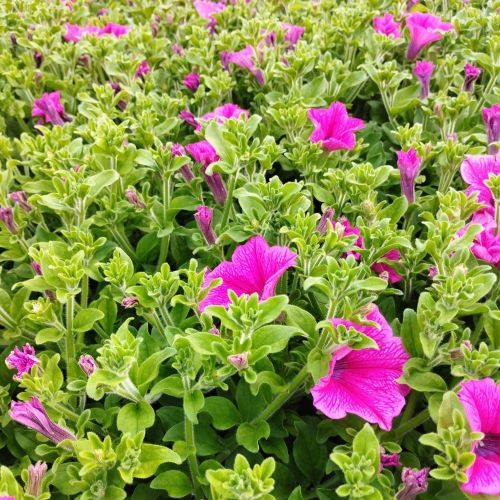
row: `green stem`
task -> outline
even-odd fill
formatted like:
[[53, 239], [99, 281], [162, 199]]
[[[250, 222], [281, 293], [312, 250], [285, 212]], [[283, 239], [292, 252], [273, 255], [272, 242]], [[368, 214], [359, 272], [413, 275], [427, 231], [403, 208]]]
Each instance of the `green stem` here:
[[406, 406], [399, 424], [400, 425], [407, 421], [413, 416], [415, 409], [417, 403], [420, 397], [420, 393], [416, 392], [417, 391], [412, 391], [408, 399]]
[[[163, 207], [163, 225], [165, 228], [167, 224], [168, 214], [168, 210], [170, 206], [171, 202], [171, 178], [169, 173], [168, 177], [163, 177], [162, 189]], [[169, 235], [162, 238], [160, 244], [160, 251], [157, 263], [157, 270], [159, 270], [161, 266], [166, 260], [167, 257], [170, 239]]]
[[74, 335], [73, 330], [74, 310], [75, 300], [74, 295], [71, 295], [68, 299], [66, 306], [66, 362], [67, 378], [69, 379], [72, 374], [72, 363], [75, 357]]
[[404, 423], [397, 428], [394, 433], [394, 439], [397, 440], [401, 439], [404, 435], [412, 430], [422, 424], [430, 418], [429, 409], [425, 409], [414, 417]]
[[128, 240], [124, 234], [122, 234], [117, 230], [113, 228], [110, 228], [110, 231], [115, 240], [130, 257], [134, 260], [136, 260], [136, 257], [135, 252], [133, 248]]
[[484, 321], [484, 316], [485, 315], [481, 316], [477, 323], [473, 333], [470, 341], [471, 341], [472, 346], [476, 346], [477, 343], [480, 337], [480, 335], [483, 329]]
[[495, 83], [497, 78], [497, 74], [495, 73], [496, 74], [492, 75], [486, 87], [485, 87], [480, 99], [476, 105], [474, 109], [473, 115], [475, 115], [483, 106], [485, 102], [487, 94], [489, 94], [491, 91]]
[[166, 262], [168, 251], [170, 239], [169, 235], [162, 238], [161, 237], [160, 244], [160, 250], [157, 263], [157, 270], [160, 270], [161, 265]]
[[232, 206], [233, 193], [235, 188], [239, 172], [239, 167], [234, 174], [231, 180], [229, 187], [228, 196], [225, 204], [221, 222], [220, 227], [220, 232], [221, 234], [224, 230], [228, 220], [230, 211]]
[[185, 437], [187, 448], [188, 455], [187, 458], [194, 490], [194, 498], [196, 499], [201, 498], [201, 487], [198, 479], [199, 475], [199, 471], [196, 453], [195, 439], [194, 432], [194, 427], [193, 423], [189, 420], [186, 414], [184, 418], [185, 426]]
[[[81, 290], [80, 305], [81, 309], [86, 309], [88, 304], [88, 295], [89, 279], [87, 274], [84, 274], [82, 279]], [[77, 344], [85, 344], [85, 332], [78, 332], [77, 337]]]
[[[46, 401], [47, 406], [60, 413], [65, 417], [75, 422], [77, 422], [79, 418], [78, 414], [70, 410], [60, 403], [47, 403]], [[101, 435], [106, 435], [102, 427], [89, 421], [85, 425], [86, 428]]]

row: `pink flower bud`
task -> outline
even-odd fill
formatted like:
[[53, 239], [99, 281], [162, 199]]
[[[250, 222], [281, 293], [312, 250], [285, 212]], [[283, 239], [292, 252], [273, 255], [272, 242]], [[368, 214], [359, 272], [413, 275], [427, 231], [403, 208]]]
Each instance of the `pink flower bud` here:
[[40, 68], [41, 65], [44, 59], [44, 58], [41, 52], [37, 51], [36, 50], [33, 54], [34, 59], [36, 68]]
[[31, 265], [33, 269], [37, 275], [43, 275], [41, 267], [39, 263], [35, 261], [32, 261]]
[[125, 196], [129, 202], [133, 205], [138, 209], [142, 209], [146, 208], [146, 206], [139, 198], [135, 189], [131, 188], [130, 188], [125, 191]]
[[28, 469], [28, 473], [27, 494], [32, 496], [38, 499], [42, 492], [42, 482], [45, 475], [47, 471], [47, 463], [39, 461], [35, 464], [29, 465]]
[[130, 296], [124, 298], [121, 303], [122, 306], [127, 309], [133, 308], [139, 305], [139, 300], [136, 298], [138, 297]]
[[142, 60], [144, 61], [141, 61], [135, 72], [134, 77], [136, 79], [140, 78], [144, 80], [145, 76], [150, 73], [150, 68], [149, 64], [147, 60]]
[[197, 121], [195, 116], [188, 110], [184, 110], [179, 113], [179, 118], [184, 121], [188, 124], [190, 125], [197, 131], [201, 129], [201, 124]]
[[326, 234], [328, 227], [328, 222], [329, 220], [333, 226], [334, 221], [333, 217], [334, 213], [334, 211], [332, 208], [328, 207], [323, 214], [316, 228], [316, 230], [322, 237]]
[[422, 161], [419, 157], [415, 149], [411, 148], [407, 151], [397, 151], [398, 161], [398, 165], [400, 172], [401, 192], [407, 199], [409, 203], [413, 203], [415, 200], [415, 180], [419, 172]]
[[11, 207], [0, 207], [0, 219], [4, 224], [7, 229], [13, 234], [16, 234], [18, 230], [18, 227], [14, 220], [13, 211]]
[[227, 358], [228, 362], [233, 366], [239, 371], [244, 369], [248, 367], [248, 357], [249, 353], [248, 352], [244, 352], [239, 354], [229, 355]]
[[468, 92], [473, 92], [474, 88], [474, 82], [478, 79], [482, 72], [480, 68], [474, 66], [466, 62], [464, 69], [465, 77], [463, 85], [462, 90]]
[[96, 362], [94, 358], [90, 355], [85, 354], [80, 356], [79, 361], [79, 365], [83, 372], [88, 376], [90, 376], [98, 367]]
[[416, 77], [419, 81], [421, 85], [420, 99], [424, 100], [428, 98], [430, 90], [430, 80], [434, 70], [435, 66], [431, 61], [423, 60], [417, 62], [414, 67], [413, 72]]
[[483, 108], [482, 113], [485, 125], [486, 126], [487, 138], [489, 146], [489, 154], [493, 155], [497, 153], [498, 149], [492, 143], [500, 141], [500, 104], [496, 103], [498, 104], [494, 104], [489, 108]]
[[206, 241], [209, 245], [214, 245], [216, 241], [216, 236], [213, 230], [212, 225], [213, 211], [210, 207], [206, 206], [198, 206], [197, 211], [194, 216], [200, 230], [204, 237]]
[[173, 45], [172, 43], [171, 49], [173, 53], [179, 55], [183, 54], [184, 50], [182, 46], [176, 43], [174, 43]]
[[430, 468], [424, 468], [420, 470], [415, 470], [408, 468], [403, 468], [401, 477], [404, 485], [403, 489], [397, 493], [396, 498], [398, 500], [413, 500], [419, 494], [427, 491], [428, 486], [427, 479]]
[[213, 334], [217, 336], [220, 336], [220, 332], [218, 328], [214, 325], [210, 328], [209, 333]]
[[26, 194], [24, 191], [18, 191], [10, 193], [9, 198], [17, 204], [27, 213], [31, 212], [32, 208], [28, 201]]
[[200, 84], [200, 78], [198, 74], [194, 73], [190, 73], [184, 78], [183, 83], [186, 88], [192, 92], [196, 92]]

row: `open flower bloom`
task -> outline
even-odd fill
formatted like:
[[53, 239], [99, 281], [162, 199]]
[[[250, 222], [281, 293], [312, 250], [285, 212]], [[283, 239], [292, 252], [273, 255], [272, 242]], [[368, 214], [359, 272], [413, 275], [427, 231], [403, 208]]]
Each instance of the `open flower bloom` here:
[[[364, 242], [360, 232], [359, 228], [352, 226], [349, 221], [346, 217], [340, 217], [337, 222], [334, 226], [337, 231], [339, 226], [343, 237], [355, 235], [358, 237], [354, 242], [354, 246], [363, 249], [364, 247]], [[350, 250], [345, 253], [346, 256], [352, 255], [356, 261], [362, 258], [360, 254], [354, 250]]]
[[483, 108], [482, 113], [486, 128], [488, 144], [489, 144], [489, 153], [494, 154], [499, 151], [497, 147], [491, 144], [500, 141], [500, 104], [495, 104], [488, 108]]
[[374, 28], [377, 33], [387, 36], [391, 36], [395, 38], [401, 38], [401, 33], [400, 29], [401, 23], [394, 21], [394, 16], [388, 13], [384, 13], [383, 17], [375, 17], [373, 20]]
[[209, 22], [209, 27], [211, 31], [215, 28], [216, 21], [213, 15], [224, 10], [226, 6], [224, 2], [215, 2], [203, 0], [196, 0], [192, 3], [197, 12], [201, 17]]
[[12, 401], [9, 413], [11, 419], [32, 429], [40, 433], [56, 443], [58, 443], [66, 439], [75, 440], [76, 438], [72, 433], [56, 424], [51, 420], [38, 398], [32, 397], [30, 402], [26, 402]]
[[149, 64], [147, 60], [142, 60], [139, 64], [134, 74], [134, 78], [138, 79], [139, 78], [144, 79], [145, 76], [150, 73], [150, 68]]
[[[387, 276], [389, 283], [393, 284], [398, 282], [403, 279], [389, 264], [382, 262], [377, 262], [371, 266], [371, 269], [378, 274], [383, 274]], [[399, 250], [393, 249], [383, 255], [383, 259], [395, 261], [399, 261], [401, 257]]]
[[44, 93], [41, 98], [34, 100], [32, 111], [32, 117], [40, 117], [39, 123], [43, 124], [46, 123], [51, 123], [55, 125], [64, 125], [64, 122], [69, 120], [65, 113], [64, 108], [60, 100], [60, 91], [54, 91], [56, 92]]
[[296, 265], [296, 254], [287, 247], [277, 246], [271, 246], [259, 235], [250, 239], [244, 244], [239, 246], [234, 252], [230, 262], [226, 261], [221, 263], [212, 271], [205, 274], [204, 286], [208, 286], [215, 278], [222, 278], [222, 284], [211, 290], [199, 306], [201, 312], [209, 305], [220, 305], [226, 307], [230, 304], [227, 291], [232, 290], [237, 295], [257, 293], [260, 300], [265, 300], [274, 295], [277, 282], [287, 269]]
[[249, 112], [232, 103], [227, 103], [214, 109], [215, 111], [204, 114], [200, 119], [207, 121], [213, 119], [217, 119], [217, 123], [222, 123], [228, 119], [240, 119], [243, 114], [245, 120], [247, 120], [249, 116]]
[[17, 380], [20, 380], [25, 373], [29, 373], [34, 365], [39, 364], [39, 361], [35, 354], [35, 349], [30, 344], [26, 343], [22, 348], [22, 352], [17, 346], [4, 361], [9, 369], [16, 369], [17, 373], [12, 377]]
[[420, 99], [422, 100], [427, 99], [430, 91], [430, 80], [434, 70], [435, 66], [431, 61], [423, 60], [417, 62], [413, 68], [413, 72], [416, 77], [419, 81], [421, 85]]
[[224, 68], [228, 69], [231, 63], [236, 65], [243, 69], [245, 69], [252, 73], [255, 78], [260, 85], [264, 85], [265, 79], [262, 70], [256, 68], [256, 54], [255, 50], [251, 45], [247, 45], [245, 48], [239, 51], [222, 51], [220, 54], [221, 61]]
[[413, 203], [415, 200], [415, 180], [419, 172], [422, 162], [415, 149], [411, 148], [406, 151], [397, 151], [397, 162], [400, 173], [401, 192], [407, 199], [409, 203]]
[[472, 92], [474, 88], [474, 82], [478, 79], [482, 72], [480, 68], [474, 66], [466, 62], [464, 69], [465, 77], [463, 85], [462, 90], [468, 92]]
[[91, 25], [83, 27], [69, 23], [66, 23], [66, 32], [63, 38], [67, 41], [78, 42], [86, 35], [95, 35], [99, 37], [106, 35], [112, 35], [118, 38], [127, 34], [131, 29], [127, 26], [121, 25], [113, 23], [109, 23], [101, 28]]
[[394, 336], [391, 327], [379, 311], [377, 306], [373, 304], [373, 309], [365, 318], [369, 321], [375, 322], [378, 326], [359, 325], [344, 319], [332, 318], [331, 321], [334, 326], [344, 325], [347, 329], [353, 328], [376, 341], [379, 349], [369, 348], [353, 350], [347, 346], [342, 346], [332, 354], [329, 373], [318, 382], [311, 390], [314, 406], [328, 417], [334, 419], [344, 418], [349, 413], [354, 413], [370, 423], [376, 423], [383, 429], [387, 431], [391, 430], [393, 418], [399, 415], [405, 404], [405, 398], [410, 388], [395, 381], [403, 374], [403, 366], [409, 358], [399, 338]]
[[281, 27], [284, 32], [284, 41], [288, 42], [288, 47], [293, 48], [297, 43], [305, 32], [305, 28], [300, 26], [287, 23], [281, 23]]
[[356, 141], [354, 132], [365, 127], [363, 120], [349, 117], [346, 107], [342, 102], [333, 102], [328, 109], [310, 109], [308, 112], [309, 117], [313, 123], [315, 128], [310, 137], [311, 142], [321, 142], [323, 148], [329, 151], [347, 149], [351, 150], [355, 147]]
[[407, 58], [411, 60], [415, 59], [422, 50], [428, 45], [436, 41], [442, 40], [442, 32], [446, 32], [453, 29], [453, 25], [442, 21], [439, 17], [428, 13], [415, 12], [408, 15], [406, 20], [406, 24], [410, 33], [410, 41], [407, 52]]
[[186, 88], [192, 92], [196, 92], [200, 84], [200, 78], [198, 74], [196, 73], [190, 73], [186, 75], [186, 76], [183, 80], [183, 84]]
[[500, 495], [500, 388], [491, 377], [479, 380], [471, 380], [462, 382], [458, 397], [463, 406], [472, 431], [484, 433], [484, 438], [473, 445], [472, 451], [476, 456], [474, 463], [465, 472], [468, 478], [467, 482], [460, 485], [461, 489], [471, 495], [483, 494], [488, 495]]
[[471, 246], [471, 251], [476, 258], [480, 259], [500, 268], [500, 230], [497, 225], [497, 222], [492, 214], [490, 210], [480, 210], [473, 215], [471, 222], [473, 224], [480, 224], [484, 229], [478, 234], [477, 234]]
[[468, 155], [463, 162], [461, 166], [461, 174], [463, 179], [469, 186], [466, 191], [466, 194], [469, 195], [473, 192], [478, 192], [478, 199], [480, 202], [490, 204], [493, 199], [491, 191], [489, 187], [485, 183], [488, 179], [490, 174], [496, 175], [500, 174], [500, 155]]
[[127, 34], [130, 30], [130, 27], [114, 23], [107, 23], [104, 27], [99, 30], [99, 36], [108, 35], [112, 35], [118, 38]]

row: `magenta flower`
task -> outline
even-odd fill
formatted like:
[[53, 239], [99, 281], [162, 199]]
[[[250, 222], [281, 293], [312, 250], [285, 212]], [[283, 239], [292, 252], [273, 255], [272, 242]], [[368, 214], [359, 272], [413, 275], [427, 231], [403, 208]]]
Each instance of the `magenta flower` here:
[[415, 59], [422, 50], [428, 45], [436, 41], [442, 40], [442, 32], [446, 32], [453, 29], [453, 24], [442, 22], [439, 17], [428, 13], [415, 12], [408, 15], [406, 20], [406, 24], [410, 33], [410, 41], [407, 52], [407, 58], [411, 60]]
[[32, 208], [28, 201], [26, 193], [23, 191], [16, 191], [9, 194], [9, 198], [17, 204], [27, 213], [31, 212]]
[[127, 26], [121, 25], [113, 23], [107, 23], [104, 27], [100, 29], [98, 34], [99, 36], [108, 35], [112, 35], [117, 38], [126, 35], [131, 29]]
[[322, 236], [326, 234], [328, 227], [328, 220], [332, 224], [332, 228], [334, 224], [334, 220], [333, 218], [334, 214], [334, 210], [330, 207], [328, 207], [322, 215], [320, 220], [316, 227], [316, 231]]
[[[371, 270], [372, 270], [378, 274], [386, 276], [389, 283], [393, 284], [398, 282], [403, 279], [389, 264], [382, 262], [376, 262], [371, 266]], [[399, 250], [393, 249], [383, 255], [383, 259], [395, 261], [399, 261], [401, 257]]]
[[366, 320], [376, 322], [378, 326], [359, 325], [344, 319], [332, 318], [331, 321], [334, 326], [344, 325], [347, 329], [353, 328], [376, 341], [379, 349], [369, 348], [354, 351], [347, 346], [343, 346], [333, 353], [329, 373], [318, 382], [311, 390], [314, 406], [328, 417], [334, 419], [344, 418], [349, 413], [354, 413], [370, 423], [376, 423], [383, 429], [387, 431], [391, 430], [393, 418], [399, 415], [405, 404], [405, 396], [409, 391], [408, 387], [395, 381], [403, 374], [403, 366], [409, 358], [399, 338], [394, 336], [391, 327], [379, 311], [378, 306], [374, 305], [372, 311], [366, 316]]
[[497, 222], [489, 210], [481, 210], [474, 214], [471, 221], [472, 224], [479, 224], [484, 228], [479, 234], [477, 234], [471, 246], [471, 251], [476, 258], [483, 260], [499, 268], [500, 268], [500, 231]]
[[138, 66], [134, 74], [134, 78], [138, 79], [139, 78], [144, 79], [145, 76], [150, 73], [150, 68], [149, 64], [147, 60], [142, 60]]
[[333, 102], [328, 109], [310, 109], [308, 112], [309, 116], [315, 127], [309, 139], [316, 143], [321, 142], [323, 148], [329, 151], [348, 149], [350, 150], [354, 148], [356, 143], [355, 132], [365, 127], [363, 120], [349, 117], [346, 107], [342, 102]]
[[140, 200], [136, 191], [134, 188], [128, 188], [125, 192], [125, 196], [128, 202], [138, 209], [142, 209], [146, 208], [146, 206], [142, 200]]
[[[186, 156], [186, 151], [183, 145], [177, 143], [173, 143], [171, 147], [171, 154], [173, 157], [182, 156]], [[191, 169], [188, 165], [183, 165], [179, 170], [181, 174], [187, 182], [191, 182], [194, 178], [194, 175]]]
[[490, 174], [496, 175], [500, 175], [500, 155], [468, 155], [461, 165], [461, 173], [463, 180], [470, 185], [466, 190], [466, 194], [469, 195], [473, 192], [478, 192], [478, 200], [483, 203], [490, 204], [493, 200], [491, 190], [485, 183], [488, 179]]
[[89, 376], [96, 370], [98, 366], [94, 358], [90, 355], [85, 354], [80, 356], [79, 361], [79, 365], [83, 372], [88, 376]]
[[179, 118], [184, 121], [188, 124], [190, 125], [197, 131], [201, 130], [201, 125], [197, 120], [195, 116], [188, 110], [184, 110], [179, 113]]
[[186, 151], [183, 145], [182, 145], [178, 143], [173, 143], [170, 151], [172, 156], [175, 157], [182, 156], [186, 156]]
[[297, 43], [305, 32], [305, 28], [300, 26], [287, 23], [281, 23], [281, 27], [284, 32], [284, 41], [289, 43], [288, 48], [293, 48]]
[[373, 20], [374, 28], [377, 33], [384, 35], [388, 37], [391, 36], [395, 38], [401, 38], [401, 33], [400, 29], [401, 23], [395, 21], [393, 15], [388, 13], [384, 13], [383, 17], [375, 17]]
[[227, 358], [228, 362], [239, 371], [244, 369], [248, 367], [248, 357], [249, 353], [248, 352], [244, 352], [239, 354], [229, 355]]
[[212, 271], [205, 274], [204, 286], [208, 286], [215, 278], [222, 278], [222, 284], [209, 291], [207, 296], [199, 305], [200, 312], [210, 305], [220, 305], [226, 307], [230, 304], [227, 291], [231, 290], [238, 296], [245, 294], [250, 295], [257, 292], [260, 300], [265, 300], [274, 295], [277, 282], [287, 269], [296, 265], [296, 254], [286, 247], [278, 246], [271, 246], [259, 235], [249, 239], [246, 243], [237, 247], [233, 254], [231, 261], [222, 262]]
[[[342, 237], [346, 237], [355, 235], [357, 238], [354, 242], [354, 246], [355, 246], [363, 250], [364, 246], [364, 242], [360, 232], [359, 228], [351, 226], [349, 220], [345, 217], [340, 217], [337, 222], [339, 226], [335, 225], [337, 231], [340, 226], [340, 228], [342, 233]], [[356, 261], [360, 259], [361, 255], [357, 252], [353, 250], [348, 250], [345, 255], [347, 256], [352, 255]]]
[[468, 478], [467, 482], [460, 485], [461, 489], [471, 495], [483, 494], [488, 495], [500, 495], [500, 388], [491, 377], [479, 380], [471, 380], [462, 382], [458, 397], [463, 406], [472, 431], [484, 433], [484, 437], [481, 441], [474, 443], [472, 451], [476, 456], [474, 463], [465, 472]]
[[25, 373], [30, 373], [32, 367], [39, 364], [39, 361], [35, 354], [35, 349], [27, 343], [22, 347], [22, 351], [16, 346], [14, 349], [4, 361], [9, 369], [16, 369], [17, 373], [12, 377], [16, 380], [20, 380]]
[[12, 401], [9, 413], [11, 419], [25, 426], [38, 432], [54, 442], [58, 443], [66, 439], [75, 440], [76, 438], [72, 433], [53, 422], [48, 415], [38, 398], [32, 397], [30, 402], [24, 402]]
[[401, 466], [399, 454], [395, 453], [396, 454], [387, 454], [382, 451], [380, 455], [380, 470], [381, 470], [386, 467], [394, 467]]
[[32, 261], [31, 264], [31, 266], [34, 271], [36, 275], [40, 275], [41, 277], [42, 273], [43, 275], [41, 267], [39, 263], [35, 261]]
[[91, 34], [99, 35], [100, 31], [100, 28], [96, 26], [89, 26], [81, 27], [77, 25], [74, 25], [70, 23], [65, 23], [66, 32], [63, 36], [64, 40], [71, 42], [78, 42], [86, 35], [93, 35]]
[[494, 143], [500, 141], [500, 104], [495, 104], [488, 108], [483, 108], [482, 113], [486, 128], [487, 135], [487, 139], [489, 146], [489, 153], [494, 154], [500, 150], [491, 143]]
[[177, 55], [182, 55], [184, 52], [184, 50], [182, 46], [176, 43], [173, 43], [171, 47], [172, 52]]
[[130, 309], [135, 307], [139, 305], [140, 304], [138, 298], [134, 296], [127, 296], [122, 299], [121, 304], [125, 309]]
[[200, 118], [206, 121], [212, 119], [217, 119], [217, 123], [222, 123], [228, 119], [240, 119], [243, 114], [246, 121], [249, 116], [249, 112], [232, 103], [227, 103], [214, 109], [214, 111], [205, 114]]
[[478, 79], [482, 72], [480, 68], [474, 66], [466, 62], [464, 69], [465, 77], [463, 85], [462, 90], [468, 92], [472, 92], [474, 89], [474, 82]]
[[419, 470], [415, 470], [408, 468], [403, 468], [401, 476], [403, 484], [403, 489], [398, 492], [396, 496], [396, 500], [414, 500], [419, 494], [427, 491], [428, 487], [427, 479], [430, 469], [428, 468], [424, 468]]
[[56, 92], [44, 93], [41, 98], [34, 100], [32, 111], [32, 117], [41, 117], [38, 123], [42, 124], [47, 123], [51, 123], [55, 125], [64, 125], [64, 122], [69, 120], [65, 113], [64, 108], [60, 100], [60, 91], [54, 91]]
[[421, 85], [420, 99], [423, 100], [427, 99], [430, 89], [430, 80], [434, 70], [435, 66], [431, 61], [423, 60], [417, 62], [414, 67], [413, 72], [416, 77], [419, 81]]
[[227, 191], [221, 176], [218, 172], [214, 172], [211, 176], [206, 173], [207, 166], [219, 160], [217, 153], [208, 141], [200, 141], [198, 142], [186, 145], [186, 148], [196, 162], [201, 164], [205, 180], [211, 191], [216, 202], [220, 205], [224, 205], [227, 198]]
[[411, 148], [406, 151], [398, 151], [397, 154], [398, 159], [397, 163], [400, 171], [400, 176], [401, 192], [407, 199], [409, 203], [413, 203], [415, 200], [415, 181], [420, 169], [422, 161], [414, 148]]
[[200, 84], [200, 78], [198, 74], [194, 73], [190, 73], [184, 78], [183, 83], [186, 88], [192, 92], [196, 92]]
[[198, 226], [208, 245], [214, 245], [217, 238], [212, 226], [213, 213], [213, 209], [207, 206], [202, 205], [197, 207], [197, 211], [194, 216], [196, 223], [197, 221]]
[[16, 234], [18, 230], [18, 227], [14, 219], [13, 211], [11, 207], [0, 207], [0, 219], [3, 223], [9, 232]]
[[32, 496], [38, 499], [42, 492], [42, 482], [45, 475], [47, 471], [47, 463], [39, 461], [34, 464], [28, 465], [28, 475], [27, 494]]
[[208, 26], [212, 32], [216, 24], [216, 21], [213, 15], [223, 11], [225, 8], [225, 2], [215, 2], [203, 0], [196, 0], [192, 3], [197, 12], [201, 17], [209, 22]]
[[265, 79], [263, 72], [257, 68], [255, 63], [256, 57], [255, 49], [251, 45], [247, 45], [244, 49], [235, 52], [231, 51], [222, 51], [220, 54], [221, 61], [224, 68], [228, 69], [231, 63], [236, 65], [243, 69], [245, 69], [252, 73], [256, 80], [260, 85], [264, 85]]

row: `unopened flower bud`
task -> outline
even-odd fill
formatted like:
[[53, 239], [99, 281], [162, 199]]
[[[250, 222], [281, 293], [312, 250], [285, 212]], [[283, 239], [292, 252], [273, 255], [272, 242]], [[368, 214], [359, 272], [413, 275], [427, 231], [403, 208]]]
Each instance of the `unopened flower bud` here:
[[212, 227], [213, 211], [210, 207], [201, 205], [197, 207], [197, 211], [194, 216], [200, 230], [204, 237], [206, 241], [209, 245], [214, 245], [217, 238], [214, 231]]
[[84, 354], [80, 356], [79, 361], [79, 365], [83, 372], [88, 376], [90, 376], [97, 368], [98, 367], [96, 362], [93, 356]]
[[14, 218], [13, 212], [11, 207], [0, 207], [0, 219], [4, 224], [7, 229], [13, 234], [16, 234], [18, 230], [17, 224], [15, 223]]
[[32, 208], [28, 201], [26, 194], [24, 191], [17, 191], [9, 194], [9, 198], [17, 204], [27, 213], [31, 212]]
[[10, 33], [10, 38], [12, 46], [15, 47], [17, 46], [17, 37], [15, 33]]
[[401, 466], [399, 454], [395, 453], [396, 454], [387, 454], [383, 448], [381, 448], [380, 461], [380, 470], [381, 472], [383, 468], [388, 467], [394, 467]]
[[34, 78], [36, 86], [37, 85], [39, 85], [43, 77], [43, 75], [42, 71], [38, 70], [37, 69], [34, 73]]
[[32, 261], [31, 265], [33, 269], [37, 275], [43, 275], [41, 267], [39, 263], [35, 261]]
[[332, 208], [328, 207], [322, 215], [322, 216], [316, 228], [316, 230], [322, 237], [326, 234], [328, 226], [328, 221], [330, 221], [333, 225], [334, 221], [333, 219], [334, 211]]
[[85, 54], [81, 54], [79, 58], [79, 62], [87, 69], [89, 69], [91, 66], [91, 58], [89, 54], [83, 53]]
[[41, 52], [37, 51], [36, 50], [33, 54], [34, 59], [36, 68], [40, 68], [41, 65], [44, 59], [44, 58]]
[[227, 358], [228, 362], [233, 366], [239, 371], [244, 369], [248, 367], [248, 352], [238, 354], [230, 355]]
[[473, 92], [474, 88], [474, 82], [478, 79], [482, 72], [480, 68], [474, 66], [466, 62], [464, 69], [465, 76], [463, 85], [462, 90], [466, 92]]
[[217, 336], [220, 336], [220, 332], [218, 328], [214, 325], [210, 328], [209, 333], [210, 333]]
[[34, 497], [38, 499], [42, 492], [42, 482], [45, 475], [47, 471], [47, 463], [39, 461], [35, 464], [29, 465], [28, 469], [28, 473], [27, 494]]
[[122, 306], [127, 309], [133, 308], [139, 305], [139, 301], [137, 298], [137, 297], [132, 296], [128, 296], [123, 299], [121, 303]]
[[125, 196], [129, 202], [130, 203], [134, 206], [139, 209], [143, 209], [147, 207], [146, 206], [139, 198], [136, 191], [132, 188], [130, 188], [125, 191]]
[[151, 32], [153, 37], [157, 37], [158, 33], [158, 24], [156, 22], [152, 22], [154, 23], [151, 23]]
[[415, 470], [408, 468], [403, 468], [401, 477], [404, 485], [403, 489], [397, 493], [396, 498], [398, 500], [413, 500], [419, 494], [427, 491], [428, 486], [427, 479], [430, 468], [424, 468], [420, 470]]

